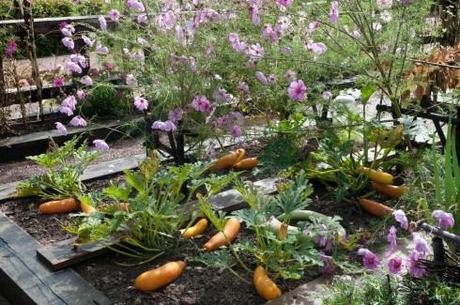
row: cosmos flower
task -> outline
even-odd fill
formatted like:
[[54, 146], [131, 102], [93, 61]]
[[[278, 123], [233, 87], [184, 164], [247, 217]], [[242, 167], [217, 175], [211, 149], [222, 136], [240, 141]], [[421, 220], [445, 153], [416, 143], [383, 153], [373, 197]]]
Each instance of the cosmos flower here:
[[192, 106], [196, 111], [201, 112], [207, 112], [210, 110], [211, 106], [209, 100], [205, 97], [207, 96], [200, 95], [196, 95], [192, 102]]
[[63, 124], [59, 122], [55, 122], [55, 127], [57, 131], [61, 134], [67, 134], [67, 129]]
[[135, 108], [139, 111], [143, 111], [147, 110], [149, 106], [149, 102], [144, 98], [140, 97], [135, 97], [134, 100], [134, 104]]
[[303, 81], [301, 80], [296, 80], [290, 83], [288, 90], [288, 94], [291, 99], [296, 101], [300, 101], [304, 100], [307, 89]]
[[93, 143], [97, 150], [102, 151], [108, 151], [110, 148], [108, 144], [103, 140], [99, 139], [95, 139], [92, 143]]
[[364, 266], [368, 269], [373, 270], [371, 269], [376, 269], [379, 265], [380, 262], [378, 256], [369, 250], [365, 248], [360, 248], [357, 253], [358, 255], [362, 256], [362, 261]]
[[446, 230], [453, 227], [455, 223], [454, 218], [452, 214], [444, 211], [442, 210], [434, 210], [432, 213], [432, 217], [436, 219], [438, 222], [439, 227], [445, 230]]
[[397, 222], [398, 222], [403, 229], [408, 230], [409, 227], [408, 220], [403, 210], [399, 209], [397, 210], [395, 210], [392, 214]]

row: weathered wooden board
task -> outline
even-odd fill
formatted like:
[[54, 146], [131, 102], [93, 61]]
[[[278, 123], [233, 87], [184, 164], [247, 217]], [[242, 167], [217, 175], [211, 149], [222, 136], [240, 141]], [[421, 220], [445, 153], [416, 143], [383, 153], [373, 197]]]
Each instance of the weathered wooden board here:
[[[74, 244], [75, 238], [41, 247], [37, 248], [37, 255], [41, 261], [45, 263], [51, 270], [59, 270], [63, 268], [68, 267], [107, 252], [109, 246], [116, 244], [118, 240], [114, 238], [113, 239], [81, 245], [75, 249]], [[235, 190], [229, 190], [220, 193], [210, 198], [210, 202], [215, 210], [219, 210], [228, 212], [247, 207], [240, 193]], [[271, 194], [277, 191], [276, 184], [279, 178], [267, 178], [254, 183], [264, 194]], [[195, 206], [196, 202], [189, 204], [189, 207]]]
[[71, 269], [66, 269], [56, 272], [52, 272], [37, 260], [35, 253], [40, 245], [36, 240], [11, 221], [6, 215], [0, 214], [0, 282], [1, 292], [12, 304], [31, 305], [107, 305], [111, 304], [110, 300], [81, 277], [81, 276]]
[[109, 248], [107, 248], [119, 242], [119, 240], [114, 238], [102, 241], [94, 242], [78, 245], [75, 244], [76, 238], [72, 238], [70, 239], [44, 246], [40, 246], [37, 250], [37, 257], [53, 271], [59, 270], [73, 265], [108, 252]]

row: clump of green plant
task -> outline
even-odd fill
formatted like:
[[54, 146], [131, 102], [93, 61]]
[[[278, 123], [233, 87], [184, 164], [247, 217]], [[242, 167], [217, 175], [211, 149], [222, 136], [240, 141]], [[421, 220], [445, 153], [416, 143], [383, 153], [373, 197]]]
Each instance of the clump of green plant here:
[[97, 84], [88, 91], [88, 95], [84, 101], [80, 106], [80, 110], [83, 115], [87, 117], [97, 116], [102, 117], [120, 115], [126, 115], [130, 109], [126, 94], [122, 91], [117, 89], [115, 85], [107, 82], [102, 82]]
[[98, 152], [94, 151], [88, 151], [88, 147], [85, 143], [77, 147], [80, 140], [76, 137], [59, 147], [54, 143], [51, 148], [50, 152], [36, 156], [26, 158], [33, 161], [46, 170], [45, 174], [32, 177], [21, 183], [17, 187], [17, 197], [33, 196], [37, 196], [43, 199], [62, 199], [72, 197], [77, 197], [84, 193], [86, 188], [80, 178], [84, 171], [93, 160], [98, 156]]
[[97, 240], [113, 236], [120, 238], [124, 242], [116, 246], [115, 250], [123, 254], [137, 258], [151, 260], [174, 248], [179, 241], [179, 229], [183, 228], [193, 216], [194, 207], [189, 205], [198, 191], [205, 192], [206, 197], [214, 194], [234, 180], [237, 175], [201, 177], [206, 168], [203, 164], [187, 164], [162, 170], [160, 166], [160, 162], [154, 153], [152, 156], [143, 161], [139, 167], [139, 171], [125, 171], [123, 183], [111, 185], [99, 193], [92, 193], [80, 199], [93, 206], [98, 208], [99, 212], [83, 217], [80, 223], [74, 227], [67, 228], [70, 232], [78, 235], [81, 241]]

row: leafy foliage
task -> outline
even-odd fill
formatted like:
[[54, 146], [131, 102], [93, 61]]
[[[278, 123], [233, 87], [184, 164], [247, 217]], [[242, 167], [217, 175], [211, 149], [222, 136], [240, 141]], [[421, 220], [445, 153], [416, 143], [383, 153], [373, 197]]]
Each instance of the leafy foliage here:
[[72, 197], [77, 197], [85, 192], [85, 187], [80, 178], [87, 166], [97, 157], [98, 153], [94, 151], [88, 151], [86, 145], [77, 146], [79, 139], [74, 138], [58, 148], [55, 143], [50, 152], [36, 156], [28, 157], [28, 159], [33, 161], [46, 170], [45, 174], [32, 177], [21, 183], [17, 187], [17, 196], [38, 196], [44, 199], [60, 199]]

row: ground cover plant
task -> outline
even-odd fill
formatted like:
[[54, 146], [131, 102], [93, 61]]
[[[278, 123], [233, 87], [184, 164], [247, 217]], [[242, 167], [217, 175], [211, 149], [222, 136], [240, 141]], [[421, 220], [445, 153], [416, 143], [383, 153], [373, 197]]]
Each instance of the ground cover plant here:
[[[448, 120], [446, 141], [404, 114], [438, 98], [437, 94], [458, 104], [458, 54], [449, 49], [448, 55], [422, 45], [433, 0], [385, 0], [365, 1], [353, 0], [304, 2], [295, 0], [201, 1], [125, 1], [106, 2], [97, 27], [86, 25], [90, 30], [76, 33], [76, 24], [61, 24], [62, 45], [72, 53], [57, 79], [77, 84], [72, 93], [63, 93], [59, 111], [70, 118], [69, 126], [87, 127], [92, 116], [136, 114], [143, 119], [142, 134], [148, 156], [136, 170], [128, 171], [115, 183], [102, 189], [88, 191], [79, 178], [96, 155], [75, 139], [48, 153], [30, 158], [47, 169], [46, 173], [19, 185], [18, 194], [38, 196], [47, 201], [37, 209], [41, 214], [72, 213], [72, 222], [64, 228], [78, 237], [77, 243], [116, 238], [120, 242], [110, 248], [124, 256], [138, 274], [121, 279], [142, 293], [159, 294], [197, 267], [223, 271], [261, 297], [256, 302], [275, 299], [304, 280], [335, 272], [357, 276], [360, 289], [350, 289], [356, 282], [338, 280], [323, 299], [323, 304], [456, 304], [459, 286], [446, 271], [441, 277], [433, 268], [439, 251], [429, 246], [428, 239], [436, 234], [451, 258], [435, 266], [457, 275], [458, 267], [459, 201], [458, 127], [453, 122], [455, 107], [440, 107]], [[232, 187], [248, 206], [230, 213], [214, 210], [213, 196]], [[278, 176], [276, 194], [264, 194], [247, 181], [248, 175]], [[256, 156], [244, 142], [253, 133], [261, 138]], [[334, 81], [355, 75], [352, 89], [342, 90]], [[414, 140], [424, 132], [432, 141], [422, 149]], [[5, 47], [8, 60], [13, 61], [16, 48], [12, 39]], [[101, 152], [111, 148], [102, 138], [92, 143]], [[95, 54], [101, 69], [89, 68], [89, 53]], [[374, 107], [388, 105], [392, 113], [384, 118]], [[169, 156], [174, 163], [163, 167], [159, 156]], [[66, 124], [55, 122], [57, 131], [67, 133]], [[226, 149], [223, 141], [230, 138], [233, 147]], [[440, 69], [418, 69], [421, 63]], [[215, 153], [215, 146], [221, 147], [221, 155]]]

